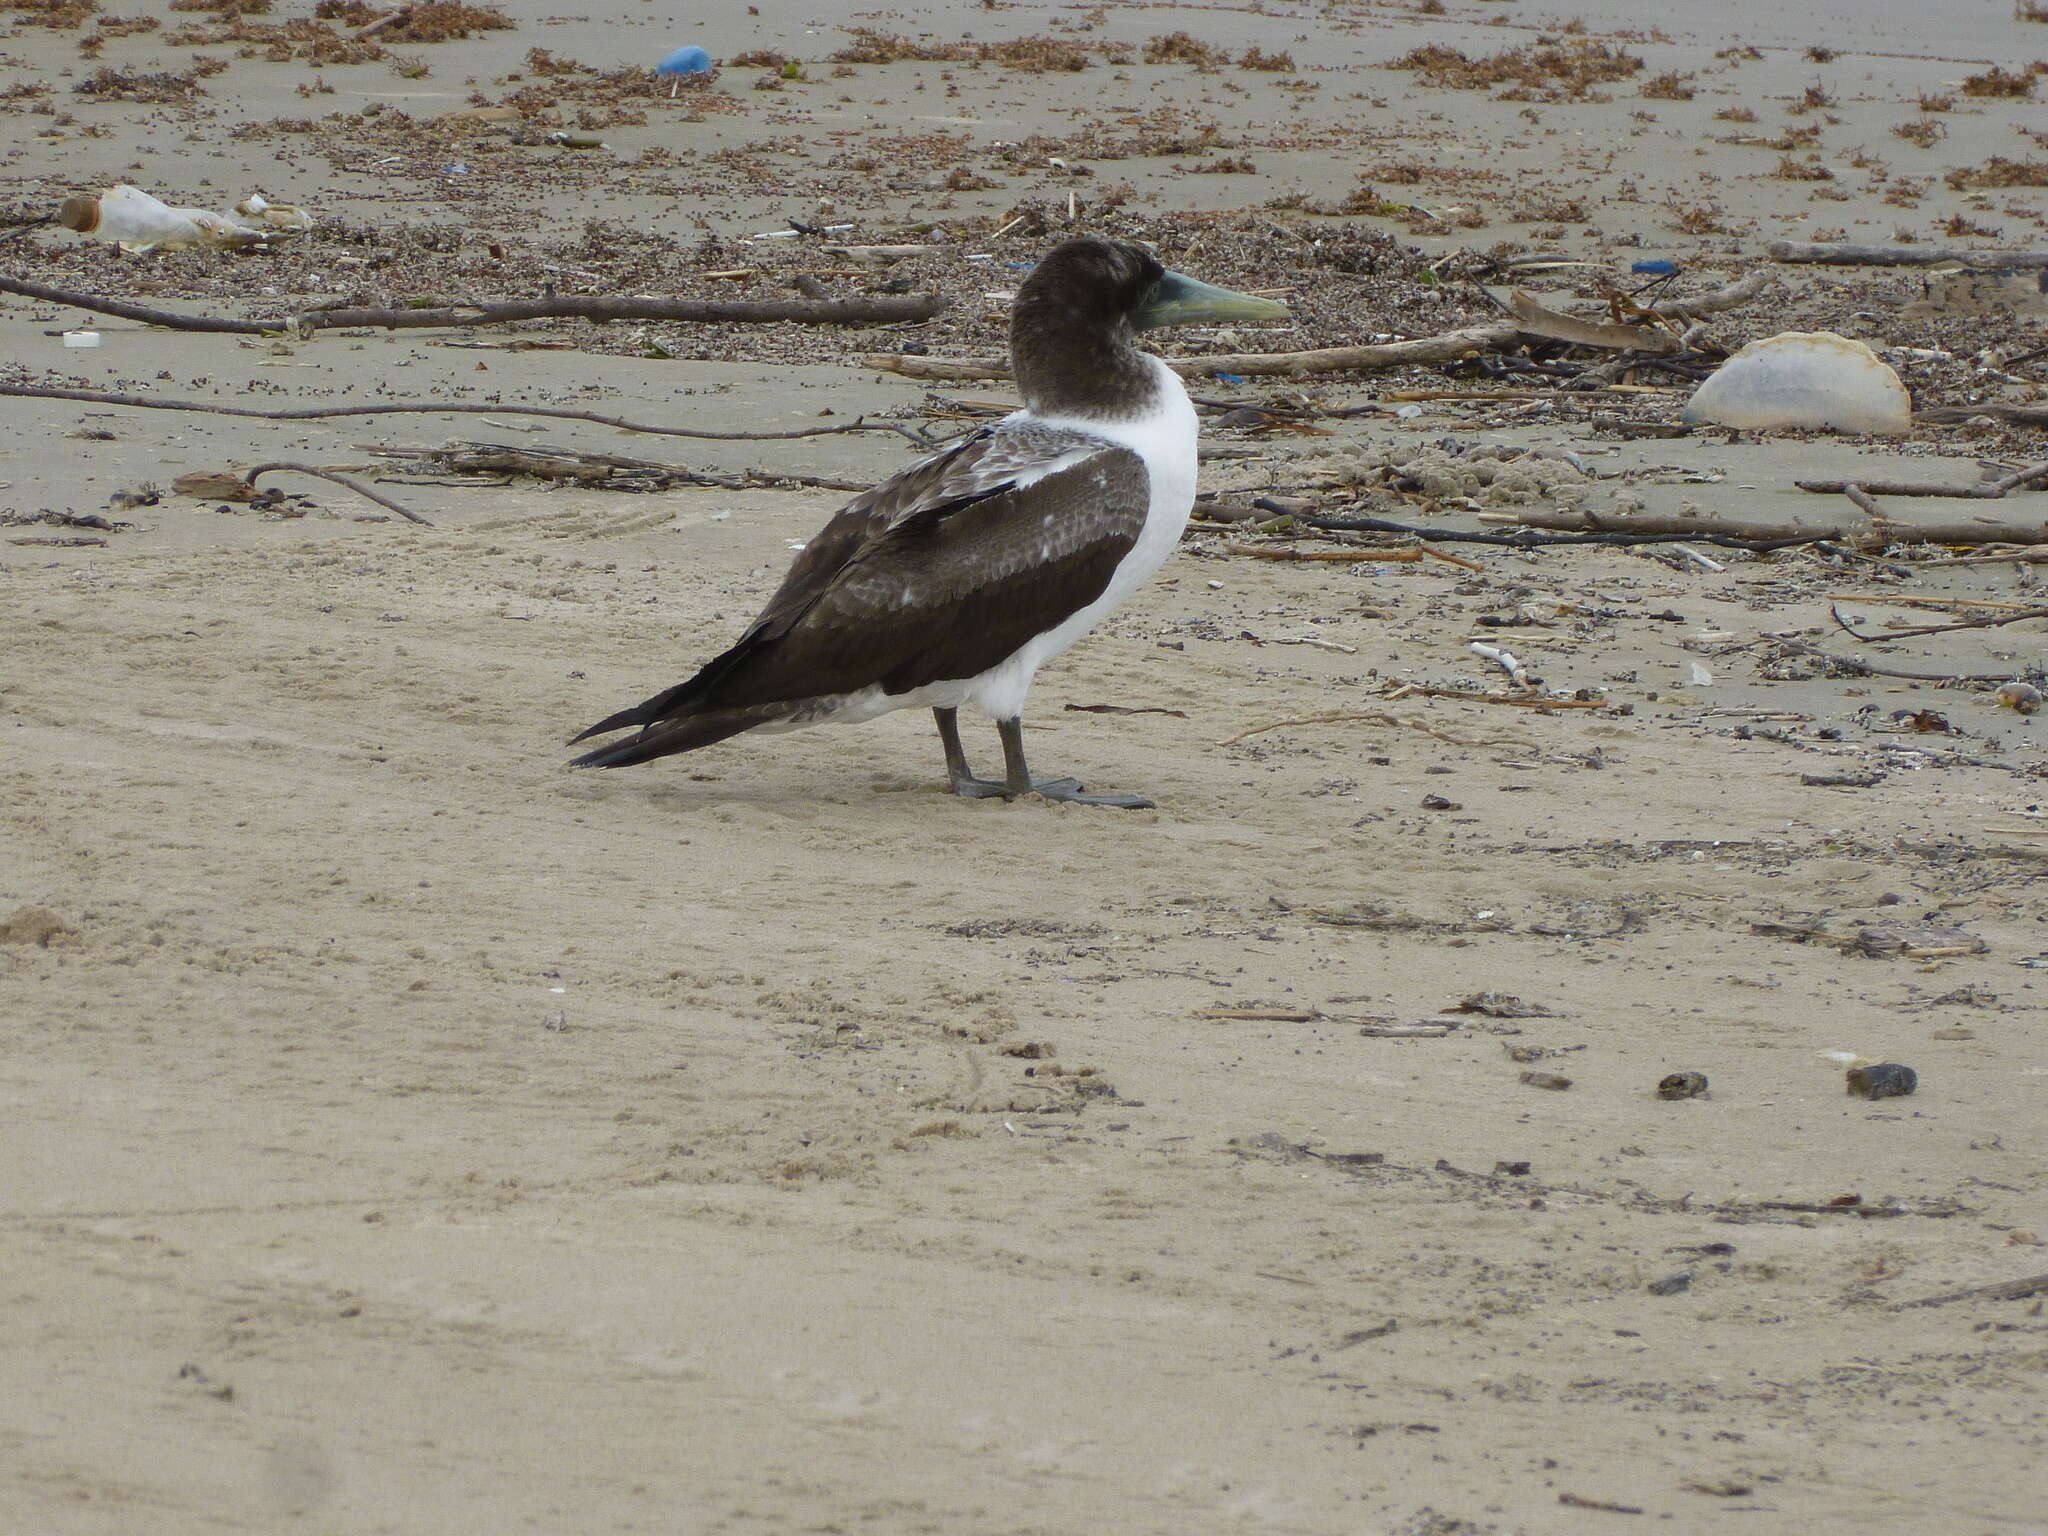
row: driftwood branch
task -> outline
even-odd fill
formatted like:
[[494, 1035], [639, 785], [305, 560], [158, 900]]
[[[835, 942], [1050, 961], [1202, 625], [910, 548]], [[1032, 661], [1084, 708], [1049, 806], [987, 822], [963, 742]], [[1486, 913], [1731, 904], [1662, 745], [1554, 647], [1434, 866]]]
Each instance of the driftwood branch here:
[[[1295, 377], [1338, 372], [1376, 372], [1409, 365], [1444, 362], [1516, 345], [1521, 329], [1512, 323], [1491, 323], [1428, 338], [1384, 344], [1327, 348], [1285, 353], [1237, 354], [1207, 354], [1164, 360], [1183, 376], [1225, 372], [1245, 375]], [[860, 365], [913, 378], [958, 381], [1009, 378], [1009, 360], [995, 357], [950, 359], [870, 353], [858, 359]]]
[[[2048, 542], [2048, 523], [2019, 527], [1976, 522], [1943, 524], [1867, 523], [1808, 524], [1712, 521], [1676, 515], [1638, 514], [1622, 518], [1598, 518], [1576, 511], [1526, 509], [1510, 515], [1522, 527], [1629, 535], [1671, 535], [1699, 542], [1719, 542], [1721, 536], [1785, 547], [1798, 544], [1834, 541], [1849, 545], [1919, 544], [1974, 545], [2009, 543], [2028, 545]], [[1865, 489], [1883, 492], [1895, 488], [1865, 484]]]
[[[1476, 354], [1509, 349], [1531, 336], [1606, 349], [1628, 349], [1656, 355], [1679, 351], [1678, 339], [1645, 327], [1611, 325], [1559, 314], [1517, 294], [1516, 319], [1471, 326], [1437, 336], [1380, 344], [1323, 348], [1296, 352], [1207, 354], [1165, 360], [1182, 375], [1199, 376], [1220, 372], [1251, 376], [1301, 377], [1332, 373], [1364, 373], [1456, 361]], [[951, 359], [871, 353], [859, 359], [861, 365], [917, 379], [959, 382], [1010, 377], [1008, 360], [997, 357]], [[1733, 284], [1694, 299], [1667, 301], [1652, 308], [1659, 317], [1679, 319], [1731, 309], [1753, 300], [1777, 281], [1772, 273], [1760, 270]]]
[[1675, 334], [1661, 329], [1591, 320], [1549, 309], [1521, 290], [1513, 291], [1506, 305], [1523, 333], [1589, 348], [1633, 351], [1653, 355], [1670, 355], [1681, 351], [1681, 342]]
[[863, 417], [849, 423], [772, 432], [727, 432], [636, 423], [622, 418], [562, 408], [444, 402], [307, 407], [270, 410], [210, 402], [172, 400], [149, 396], [41, 386], [0, 383], [0, 397], [45, 398], [134, 408], [188, 411], [279, 421], [324, 419], [359, 415], [461, 413], [495, 416], [518, 415], [588, 422], [630, 432], [722, 441], [759, 441], [792, 439], [864, 431], [891, 431], [925, 447], [927, 441], [909, 429], [890, 423], [867, 423]]
[[1978, 484], [1962, 487], [1921, 482], [1844, 481], [1832, 480], [1794, 481], [1800, 490], [1815, 493], [1848, 494], [1853, 487], [1869, 496], [1878, 495], [1975, 499], [2000, 499], [2012, 491], [2029, 488], [2048, 479], [2048, 460]]
[[421, 461], [449, 474], [522, 474], [546, 480], [617, 491], [653, 492], [685, 487], [749, 489], [789, 486], [846, 491], [868, 490], [868, 483], [817, 476], [748, 470], [733, 475], [695, 470], [685, 466], [623, 456], [542, 445], [512, 445], [478, 441], [456, 441], [437, 448], [363, 445], [365, 450], [383, 458]]
[[320, 329], [477, 327], [537, 319], [580, 318], [596, 323], [639, 320], [661, 320], [703, 323], [783, 323], [825, 325], [872, 325], [929, 320], [942, 311], [947, 301], [936, 295], [880, 296], [824, 301], [733, 301], [560, 295], [424, 309], [348, 308], [313, 310], [256, 321], [186, 315], [121, 299], [66, 290], [0, 276], [0, 291], [181, 331], [236, 334], [311, 333]]
[[243, 478], [252, 488], [257, 478], [265, 473], [282, 471], [298, 473], [320, 478], [342, 486], [417, 524], [433, 526], [428, 519], [385, 497], [357, 481], [335, 471], [297, 463], [280, 461], [261, 464], [249, 470]]
[[2048, 427], [2048, 404], [2027, 404], [2007, 405], [1987, 404], [1975, 406], [1932, 407], [1914, 412], [1914, 420], [1921, 423], [1942, 424], [1959, 423], [1982, 417], [2005, 424]]
[[1971, 267], [2048, 268], [2048, 252], [1980, 250], [1911, 246], [1874, 246], [1851, 244], [1782, 241], [1771, 244], [1766, 251], [1775, 262], [1795, 264], [1894, 266], [1917, 266], [1956, 263]]
[[1777, 284], [1778, 275], [1767, 269], [1759, 269], [1739, 281], [1698, 297], [1665, 300], [1650, 306], [1651, 312], [1666, 318], [1681, 319], [1722, 312], [1747, 304]]

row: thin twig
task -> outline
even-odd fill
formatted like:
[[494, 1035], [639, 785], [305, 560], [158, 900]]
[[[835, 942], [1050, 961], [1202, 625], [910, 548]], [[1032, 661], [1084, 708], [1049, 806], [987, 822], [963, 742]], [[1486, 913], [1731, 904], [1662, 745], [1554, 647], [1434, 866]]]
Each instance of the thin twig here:
[[1891, 630], [1878, 634], [1871, 634], [1860, 631], [1843, 618], [1838, 609], [1831, 604], [1829, 611], [1835, 623], [1846, 633], [1857, 640], [1868, 643], [1882, 643], [1893, 640], [1955, 631], [1991, 628], [2031, 619], [2048, 618], [2048, 607], [2034, 607], [1996, 617]]
[[[1525, 550], [1555, 547], [1588, 546], [1625, 547], [1691, 542], [1756, 552], [1766, 552], [1830, 541], [1843, 536], [1833, 528], [1785, 538], [1750, 538], [1707, 532], [1639, 532], [1620, 530], [1559, 532], [1539, 532], [1531, 527], [1515, 533], [1485, 533], [1443, 529], [1427, 529], [1372, 517], [1344, 518], [1285, 512], [1305, 527], [1330, 531], [1382, 532], [1408, 535], [1429, 542], [1465, 543]], [[1273, 510], [1262, 497], [1252, 504], [1262, 510]]]
[[1467, 690], [1448, 689], [1413, 683], [1402, 683], [1383, 696], [1393, 700], [1413, 695], [1517, 706], [1545, 711], [1608, 708], [1609, 701], [1602, 699], [1562, 699], [1532, 695], [1506, 695]]
[[2048, 1292], [2048, 1272], [2019, 1279], [1977, 1286], [1936, 1295], [1912, 1301], [1894, 1304], [1892, 1311], [1943, 1305], [1966, 1300], [2018, 1300]]
[[1451, 745], [1467, 747], [1506, 747], [1521, 751], [1539, 750], [1533, 743], [1515, 738], [1497, 737], [1474, 738], [1460, 736], [1439, 730], [1419, 720], [1376, 711], [1362, 712], [1338, 712], [1284, 720], [1249, 728], [1217, 743], [1220, 747], [1230, 745], [1253, 736], [1284, 728], [1331, 723], [1364, 722], [1411, 729]]
[[1395, 563], [1419, 563], [1426, 553], [1421, 549], [1310, 551], [1288, 546], [1269, 547], [1238, 545], [1225, 546], [1225, 553], [1270, 561], [1347, 563], [1368, 562]]
[[1809, 643], [1788, 637], [1776, 640], [1776, 644], [1837, 666], [1854, 675], [1878, 676], [1938, 684], [2000, 684], [2012, 679], [2014, 673], [1982, 674], [1934, 674], [1886, 668], [1852, 657], [1826, 651]]
[[259, 475], [274, 471], [288, 471], [320, 478], [340, 485], [417, 524], [425, 526], [433, 526], [430, 520], [383, 496], [357, 481], [334, 471], [292, 462], [279, 461], [262, 464], [248, 471], [244, 477], [252, 487]]
[[772, 432], [717, 431], [637, 423], [622, 418], [571, 409], [498, 404], [486, 405], [451, 402], [304, 407], [269, 410], [210, 402], [161, 399], [149, 396], [44, 386], [0, 383], [0, 396], [55, 399], [135, 408], [199, 412], [278, 421], [322, 419], [361, 415], [457, 413], [530, 416], [582, 421], [636, 433], [725, 441], [759, 441], [793, 439], [866, 431], [887, 431], [903, 436], [923, 448], [929, 444], [914, 431], [893, 423], [868, 423], [864, 417], [849, 423]]

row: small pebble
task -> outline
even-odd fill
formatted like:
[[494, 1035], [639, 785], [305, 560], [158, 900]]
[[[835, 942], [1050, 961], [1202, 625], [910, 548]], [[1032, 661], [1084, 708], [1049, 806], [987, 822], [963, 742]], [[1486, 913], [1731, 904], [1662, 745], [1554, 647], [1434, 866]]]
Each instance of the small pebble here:
[[1560, 1091], [1570, 1088], [1573, 1080], [1567, 1076], [1553, 1072], [1539, 1071], [1526, 1071], [1520, 1074], [1520, 1080], [1524, 1085], [1551, 1090]]
[[1917, 1074], [1909, 1067], [1895, 1063], [1884, 1062], [1850, 1069], [1846, 1075], [1847, 1091], [1850, 1095], [1869, 1099], [1911, 1095], [1917, 1088]]
[[1648, 1293], [1658, 1296], [1666, 1296], [1678, 1294], [1690, 1289], [1694, 1277], [1692, 1271], [1681, 1271], [1650, 1283], [1647, 1287]]
[[1707, 1092], [1709, 1081], [1705, 1074], [1695, 1071], [1682, 1071], [1669, 1074], [1660, 1080], [1656, 1088], [1657, 1097], [1664, 1100], [1679, 1100], [1703, 1096]]

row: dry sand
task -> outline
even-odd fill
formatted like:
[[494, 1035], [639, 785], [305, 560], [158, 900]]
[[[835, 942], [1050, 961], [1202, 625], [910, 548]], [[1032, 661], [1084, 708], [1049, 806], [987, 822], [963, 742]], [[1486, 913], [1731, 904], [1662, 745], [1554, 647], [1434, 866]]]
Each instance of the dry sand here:
[[[1910, 568], [1725, 552], [1720, 573], [1625, 552], [1465, 550], [1484, 567], [1266, 564], [1212, 530], [1036, 690], [1035, 763], [1160, 800], [1149, 814], [950, 799], [927, 719], [758, 740], [611, 776], [563, 772], [567, 734], [684, 673], [728, 639], [837, 498], [826, 492], [384, 488], [434, 520], [415, 529], [315, 481], [294, 519], [181, 498], [107, 511], [107, 495], [205, 467], [517, 431], [460, 417], [279, 424], [9, 399], [0, 505], [132, 522], [85, 547], [0, 543], [0, 982], [6, 1302], [0, 1525], [17, 1532], [1577, 1533], [1592, 1530], [2043, 1533], [2048, 1328], [2040, 1297], [1898, 1305], [2048, 1270], [2044, 727], [1974, 691], [1814, 674], [1771, 636], [1854, 649], [1826, 615], [1939, 623], [1898, 595], [2033, 601], [2026, 566]], [[2042, 191], [1950, 189], [1945, 170], [2033, 156], [2038, 104], [1970, 99], [1921, 115], [1915, 97], [2048, 51], [2048, 31], [1987, 2], [1944, 15], [1936, 50], [1924, 6], [1688, 7], [1653, 37], [1637, 6], [1110, 8], [933, 5], [860, 23], [942, 41], [1047, 34], [1096, 47], [1169, 34], [1293, 52], [1295, 75], [1136, 62], [1046, 75], [938, 62], [831, 68], [839, 22], [711, 9], [701, 30], [645, 14], [562, 19], [518, 0], [519, 28], [321, 72], [203, 46], [230, 64], [181, 105], [73, 97], [92, 69], [182, 70], [194, 48], [19, 25], [0, 41], [1, 186], [26, 213], [115, 178], [219, 205], [254, 185], [347, 226], [273, 258], [119, 257], [43, 233], [0, 248], [0, 271], [200, 311], [265, 313], [358, 285], [369, 298], [576, 286], [574, 243], [635, 291], [668, 291], [762, 252], [729, 237], [828, 212], [873, 240], [937, 219], [939, 253], [907, 268], [962, 298], [930, 349], [987, 350], [1010, 269], [962, 270], [965, 250], [1022, 262], [1059, 232], [981, 240], [1021, 198], [1056, 212], [1130, 182], [1122, 223], [1290, 202], [1216, 226], [1203, 276], [1259, 277], [1247, 229], [1274, 223], [1303, 322], [1247, 345], [1308, 345], [1457, 320], [1455, 295], [1330, 273], [1307, 245], [1389, 228], [1431, 256], [1511, 238], [1609, 263], [1670, 253], [1719, 282], [1776, 237], [1935, 238], [1953, 217], [2038, 245]], [[733, 429], [919, 408], [924, 389], [850, 362], [905, 335], [532, 327], [574, 350], [477, 350], [440, 331], [274, 343], [102, 322], [99, 352], [58, 350], [78, 310], [5, 299], [0, 357], [7, 379], [290, 403], [463, 392]], [[1654, 510], [1811, 516], [1795, 474], [1977, 475], [1973, 454], [2040, 458], [2039, 434], [1950, 432], [1910, 443], [1618, 439], [1546, 404], [1438, 402], [1311, 439], [1216, 433], [1212, 487], [1306, 485], [1364, 451], [1472, 441], [1568, 450]], [[641, 98], [580, 158], [418, 123], [507, 93], [529, 47], [610, 70], [685, 43], [784, 50], [810, 77], [771, 93], [729, 68], [715, 110]], [[1507, 103], [1372, 67], [1425, 42], [1489, 52], [1569, 16], [1658, 72], [1699, 73], [1695, 98]], [[1912, 277], [1795, 272], [1764, 328], [1811, 319], [1956, 356], [1899, 360], [1923, 399], [2025, 399], [1972, 360], [2013, 326], [1903, 319]], [[903, 461], [898, 437], [697, 445], [568, 427], [532, 441], [862, 480]], [[1465, 644], [1486, 635], [1616, 708], [1559, 713], [1384, 692], [1387, 679], [1491, 689]], [[2038, 623], [1900, 642], [1869, 654], [1902, 671], [2009, 674], [2040, 663]], [[1064, 172], [1005, 143], [1192, 133], [1210, 140]], [[1429, 231], [1333, 212], [1360, 178], [1478, 225]], [[1904, 923], [1962, 928], [1982, 952], [1869, 958], [1855, 936]], [[1781, 151], [1719, 141], [1809, 125], [1833, 183], [1772, 178]], [[1842, 1055], [1912, 1064], [1919, 1093], [1871, 1103], [1844, 1094]], [[376, 101], [413, 116], [278, 134], [263, 125]], [[2040, 499], [1893, 506], [1902, 516], [2039, 515]], [[1375, 173], [1386, 161], [1500, 173], [1434, 188]], [[1548, 233], [1506, 205], [1527, 193], [1586, 205]], [[1678, 1069], [1710, 1076], [1708, 1097], [1664, 1103], [1653, 1086]], [[1926, 115], [1947, 128], [1924, 149], [1885, 132]], [[1452, 1013], [1488, 991], [1549, 1011]], [[992, 186], [927, 188], [958, 163]], [[1815, 80], [1836, 105], [1787, 116]]]

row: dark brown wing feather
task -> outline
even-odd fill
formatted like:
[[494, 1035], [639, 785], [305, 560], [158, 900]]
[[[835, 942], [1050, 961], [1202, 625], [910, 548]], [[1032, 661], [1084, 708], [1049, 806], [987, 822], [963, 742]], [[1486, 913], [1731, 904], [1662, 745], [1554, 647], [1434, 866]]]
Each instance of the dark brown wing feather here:
[[655, 746], [653, 726], [681, 715], [767, 711], [741, 729], [776, 718], [775, 708], [874, 686], [896, 695], [935, 681], [970, 678], [1006, 659], [1031, 638], [1098, 598], [1139, 534], [1149, 502], [1149, 479], [1139, 456], [1096, 438], [1027, 423], [1003, 423], [917, 463], [844, 507], [806, 547], [760, 615], [738, 642], [688, 681], [595, 725], [576, 739], [634, 726], [646, 727], [646, 753], [604, 748], [580, 761], [607, 767], [704, 744], [679, 732], [676, 746]]

